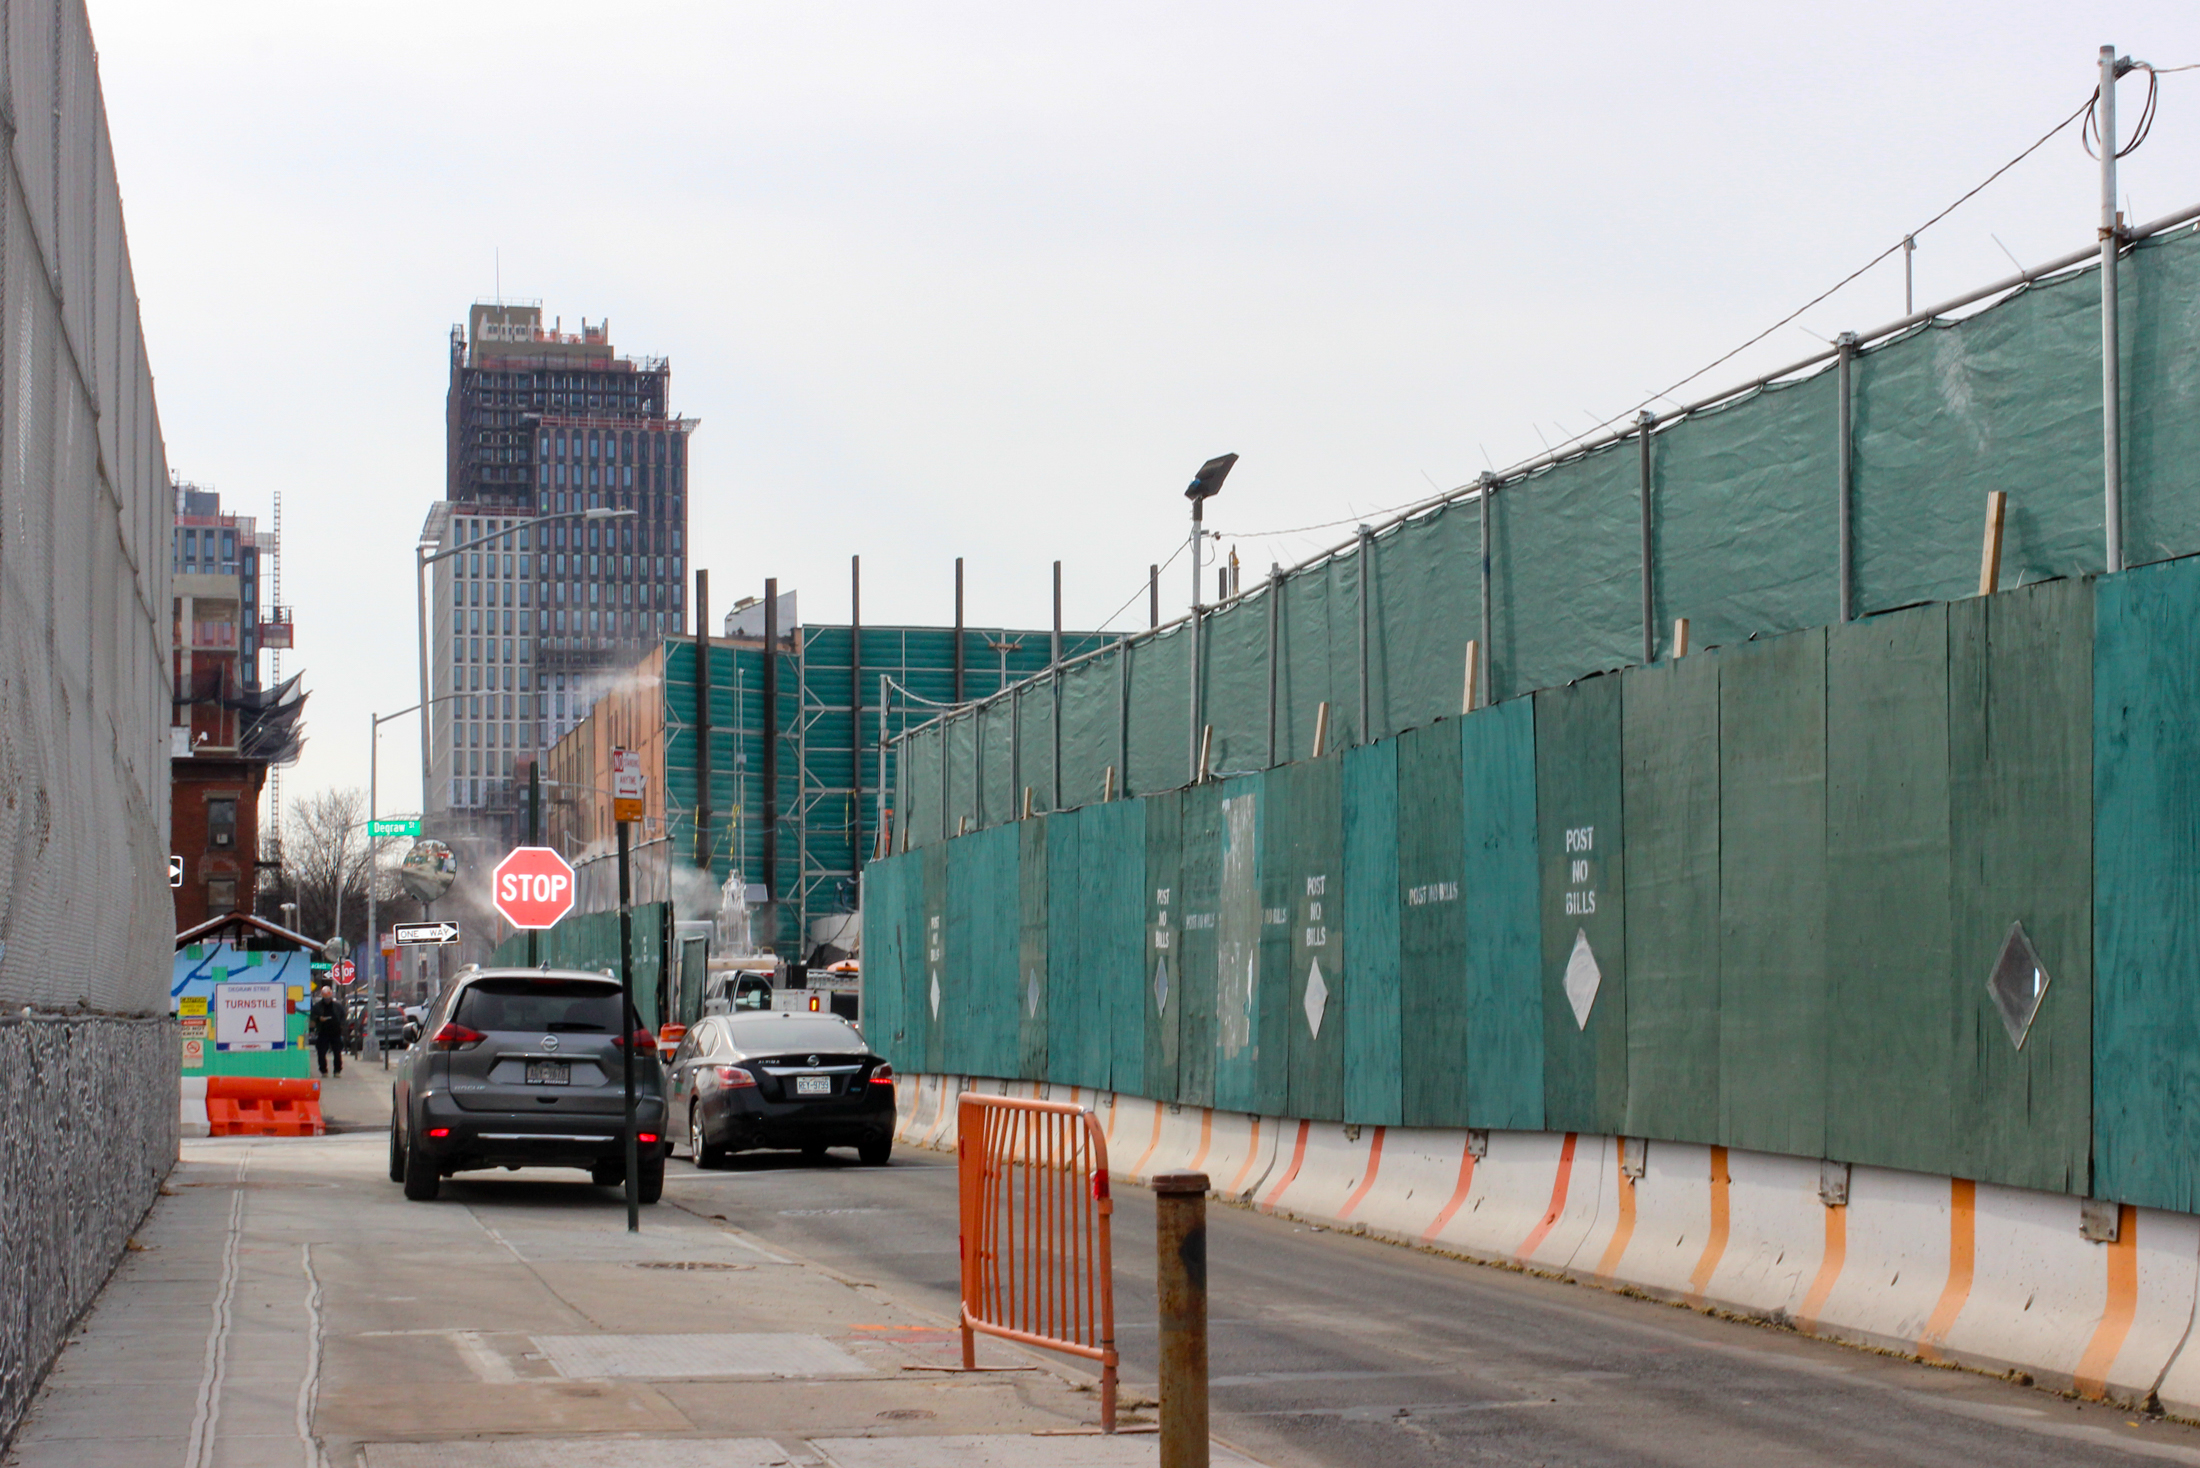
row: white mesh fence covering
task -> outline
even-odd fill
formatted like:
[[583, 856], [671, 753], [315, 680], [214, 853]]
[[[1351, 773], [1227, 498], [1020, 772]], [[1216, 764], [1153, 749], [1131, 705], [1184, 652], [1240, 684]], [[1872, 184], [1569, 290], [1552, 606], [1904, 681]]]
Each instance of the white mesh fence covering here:
[[0, 945], [0, 1007], [142, 1016], [164, 1013], [174, 923], [167, 883], [171, 500], [88, 21], [80, 0], [0, 0], [0, 130], [14, 120], [0, 202]]

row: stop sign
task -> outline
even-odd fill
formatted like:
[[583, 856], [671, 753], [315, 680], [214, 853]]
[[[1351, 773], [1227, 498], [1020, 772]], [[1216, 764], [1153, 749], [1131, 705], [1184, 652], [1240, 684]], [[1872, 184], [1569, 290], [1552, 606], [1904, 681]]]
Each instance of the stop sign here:
[[572, 910], [575, 900], [574, 869], [551, 847], [515, 847], [492, 871], [492, 900], [497, 911], [515, 928], [526, 930], [551, 928]]

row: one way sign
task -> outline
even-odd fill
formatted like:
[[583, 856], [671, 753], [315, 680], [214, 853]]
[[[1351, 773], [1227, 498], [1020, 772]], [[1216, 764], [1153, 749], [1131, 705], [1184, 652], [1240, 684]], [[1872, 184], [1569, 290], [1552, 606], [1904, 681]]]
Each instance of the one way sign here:
[[394, 940], [398, 946], [447, 945], [458, 943], [461, 931], [458, 924], [445, 921], [398, 924], [393, 925]]

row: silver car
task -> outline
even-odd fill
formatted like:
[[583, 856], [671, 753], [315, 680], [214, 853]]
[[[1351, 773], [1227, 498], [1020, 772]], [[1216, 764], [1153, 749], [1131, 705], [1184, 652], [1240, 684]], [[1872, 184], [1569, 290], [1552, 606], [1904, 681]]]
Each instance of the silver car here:
[[420, 1042], [401, 1063], [393, 1088], [390, 1175], [414, 1201], [435, 1199], [442, 1178], [461, 1171], [494, 1168], [563, 1167], [585, 1169], [598, 1186], [624, 1186], [623, 1069], [627, 1046], [633, 1046], [639, 1162], [637, 1189], [641, 1202], [656, 1203], [662, 1192], [666, 1151], [663, 1079], [653, 1037], [629, 1009], [621, 1023], [621, 986], [601, 973], [539, 969], [468, 969], [427, 1010]]

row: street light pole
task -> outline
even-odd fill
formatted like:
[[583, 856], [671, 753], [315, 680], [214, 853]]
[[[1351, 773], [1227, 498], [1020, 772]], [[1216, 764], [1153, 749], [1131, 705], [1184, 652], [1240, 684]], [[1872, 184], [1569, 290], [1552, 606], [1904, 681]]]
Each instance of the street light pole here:
[[628, 1029], [622, 1044], [625, 1186], [629, 1233], [638, 1232], [639, 1152], [637, 1134], [635, 1082], [635, 1053], [638, 1014], [634, 1005], [632, 955], [629, 824], [623, 820], [616, 823], [617, 836], [620, 951], [620, 975], [624, 1025]]
[[1191, 562], [1192, 596], [1189, 626], [1188, 751], [1187, 785], [1198, 782], [1202, 725], [1200, 666], [1201, 596], [1203, 509], [1205, 500], [1218, 493], [1239, 456], [1232, 452], [1204, 462], [1184, 492], [1191, 503]]
[[635, 518], [638, 510], [595, 508], [514, 520], [507, 528], [454, 544], [429, 553], [427, 543], [416, 545], [416, 595], [418, 626], [418, 688], [422, 712], [421, 747], [421, 809], [424, 817], [428, 810], [432, 768], [431, 732], [426, 710], [432, 702], [429, 689], [428, 616], [426, 570], [429, 565], [481, 545], [491, 543], [522, 528], [570, 520], [598, 521]]

